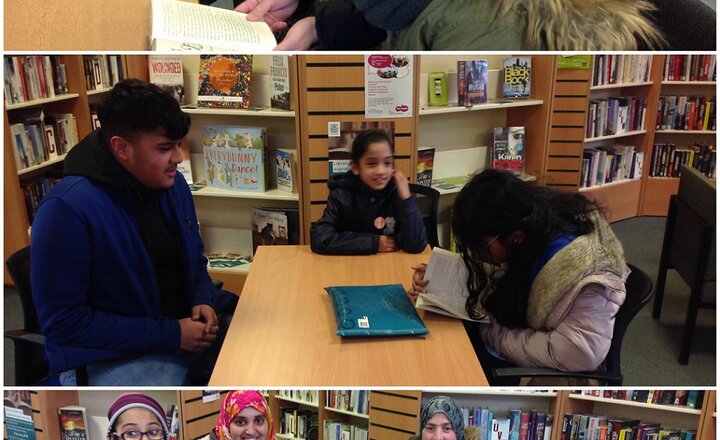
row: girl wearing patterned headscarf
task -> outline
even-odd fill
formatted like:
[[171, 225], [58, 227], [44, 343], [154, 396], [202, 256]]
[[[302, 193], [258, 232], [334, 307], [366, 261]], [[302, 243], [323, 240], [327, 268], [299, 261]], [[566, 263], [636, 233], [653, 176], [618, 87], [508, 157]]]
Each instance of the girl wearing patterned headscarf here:
[[206, 439], [213, 440], [245, 440], [249, 439], [262, 440], [276, 440], [273, 421], [267, 402], [257, 391], [247, 390], [249, 391], [230, 391], [226, 396], [221, 407], [219, 419], [216, 424], [215, 428]]
[[454, 400], [445, 396], [436, 396], [428, 401], [428, 402], [423, 408], [420, 415], [420, 436], [413, 436], [409, 440], [468, 440], [464, 432], [464, 424], [461, 410]]

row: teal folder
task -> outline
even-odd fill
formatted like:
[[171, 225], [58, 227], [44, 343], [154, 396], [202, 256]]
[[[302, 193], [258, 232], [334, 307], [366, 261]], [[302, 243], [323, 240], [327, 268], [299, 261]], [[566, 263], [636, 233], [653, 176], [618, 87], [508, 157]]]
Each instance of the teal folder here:
[[336, 334], [340, 336], [394, 336], [407, 335], [424, 336], [430, 332], [420, 318], [401, 284], [390, 285], [354, 286], [337, 286], [324, 288], [332, 298], [338, 329]]

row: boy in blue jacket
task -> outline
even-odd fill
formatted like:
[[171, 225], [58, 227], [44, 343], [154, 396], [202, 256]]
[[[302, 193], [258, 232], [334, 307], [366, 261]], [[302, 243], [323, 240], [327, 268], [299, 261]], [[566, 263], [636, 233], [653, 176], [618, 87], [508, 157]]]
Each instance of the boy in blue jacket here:
[[182, 160], [181, 145], [189, 129], [190, 121], [173, 98], [156, 86], [137, 80], [126, 80], [117, 84], [99, 107], [98, 114], [102, 127], [89, 135], [70, 151], [65, 160], [64, 178], [43, 198], [32, 227], [31, 253], [33, 297], [46, 341], [46, 352], [52, 372], [59, 373], [62, 385], [75, 385], [75, 367], [86, 366], [90, 385], [167, 385], [202, 384], [208, 381], [237, 297], [214, 287], [208, 274], [191, 193], [177, 166]]

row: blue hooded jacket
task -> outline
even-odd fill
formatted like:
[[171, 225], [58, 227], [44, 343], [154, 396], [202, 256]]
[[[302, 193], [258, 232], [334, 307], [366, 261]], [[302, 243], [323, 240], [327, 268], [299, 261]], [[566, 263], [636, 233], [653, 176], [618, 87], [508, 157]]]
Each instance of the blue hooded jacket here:
[[[52, 372], [59, 372], [100, 360], [157, 352], [174, 352], [180, 349], [180, 329], [178, 321], [163, 317], [157, 278], [133, 213], [135, 192], [118, 181], [118, 164], [104, 145], [97, 130], [70, 151], [66, 160], [66, 176], [43, 198], [32, 226], [31, 260], [32, 264], [32, 293], [46, 343], [46, 352]], [[211, 305], [217, 311], [231, 305], [236, 299], [233, 295], [215, 288], [208, 274], [191, 193], [182, 175], [177, 173], [173, 187], [161, 193], [161, 205], [167, 216], [175, 220], [180, 237], [186, 301], [191, 307], [202, 304]]]

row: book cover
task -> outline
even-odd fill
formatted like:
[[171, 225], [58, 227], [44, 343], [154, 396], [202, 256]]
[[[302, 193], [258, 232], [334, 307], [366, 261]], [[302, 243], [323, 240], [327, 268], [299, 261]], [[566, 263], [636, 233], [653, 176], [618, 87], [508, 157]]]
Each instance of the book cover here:
[[33, 418], [33, 411], [30, 391], [10, 390], [4, 391], [4, 404], [3, 404], [5, 436], [8, 440], [35, 440], [35, 426]]
[[224, 108], [247, 109], [251, 103], [250, 86], [252, 74], [252, 55], [200, 55], [199, 76], [199, 84], [197, 102], [198, 107], [211, 107]]
[[297, 175], [295, 155], [295, 150], [283, 149], [276, 149], [275, 160], [275, 171], [278, 189], [290, 193], [297, 193]]
[[58, 408], [58, 409], [61, 440], [88, 440], [88, 431], [86, 410], [84, 407], [76, 406], [66, 406]]
[[284, 212], [278, 211], [272, 211], [265, 209], [252, 208], [251, 213], [251, 219], [253, 254], [254, 255], [258, 246], [265, 245], [285, 245], [289, 244], [288, 226], [288, 217]]
[[469, 106], [486, 103], [488, 98], [487, 90], [488, 82], [488, 64], [487, 60], [473, 60], [471, 61], [458, 61], [458, 105], [463, 106]]
[[492, 167], [495, 169], [502, 169], [512, 171], [520, 174], [524, 173], [525, 165], [525, 158], [524, 143], [525, 131], [524, 127], [494, 127], [493, 132]]
[[185, 104], [185, 90], [183, 78], [182, 60], [180, 55], [148, 55], [149, 81], [159, 87], [173, 96], [177, 102], [181, 105]]
[[467, 270], [459, 254], [438, 247], [434, 247], [425, 274], [425, 279], [430, 280], [426, 288], [426, 292], [419, 295], [416, 302], [416, 307], [422, 309], [469, 321], [490, 322], [483, 310], [478, 310], [479, 317], [474, 319], [469, 316], [465, 308], [466, 299], [469, 295], [466, 284], [467, 276]]
[[510, 430], [510, 420], [506, 418], [500, 419], [492, 419], [492, 425], [491, 430], [492, 434], [491, 438], [494, 440], [509, 440]]
[[433, 166], [434, 164], [435, 148], [431, 147], [419, 149], [417, 153], [416, 178], [416, 184], [430, 187], [432, 183]]
[[186, 181], [190, 186], [194, 181], [192, 172], [190, 150], [188, 139], [184, 139], [181, 144], [182, 153], [183, 157], [183, 161], [177, 165], [177, 170], [182, 174]]
[[288, 55], [274, 55], [271, 57], [270, 76], [270, 84], [271, 90], [270, 97], [271, 107], [286, 110], [293, 110], [291, 95], [290, 68], [290, 61]]
[[430, 72], [428, 75], [428, 97], [429, 105], [434, 106], [448, 106], [448, 99], [447, 76], [445, 72]]
[[263, 20], [251, 22], [246, 19], [246, 14], [224, 8], [188, 2], [172, 0], [152, 0], [152, 28], [150, 38], [151, 49], [163, 52], [171, 52], [175, 51], [213, 53], [225, 52], [232, 53], [268, 53], [278, 44], [269, 26]]
[[240, 191], [265, 192], [265, 171], [264, 167], [265, 129], [257, 127], [248, 127], [229, 125], [204, 125], [202, 129], [202, 140], [208, 186]]
[[337, 335], [350, 337], [365, 336], [395, 336], [406, 335], [423, 336], [430, 333], [418, 315], [409, 298], [402, 284], [386, 285], [352, 286], [340, 286], [324, 287], [331, 298], [337, 324]]
[[529, 98], [531, 93], [531, 57], [504, 57], [503, 80], [503, 97], [508, 98]]

